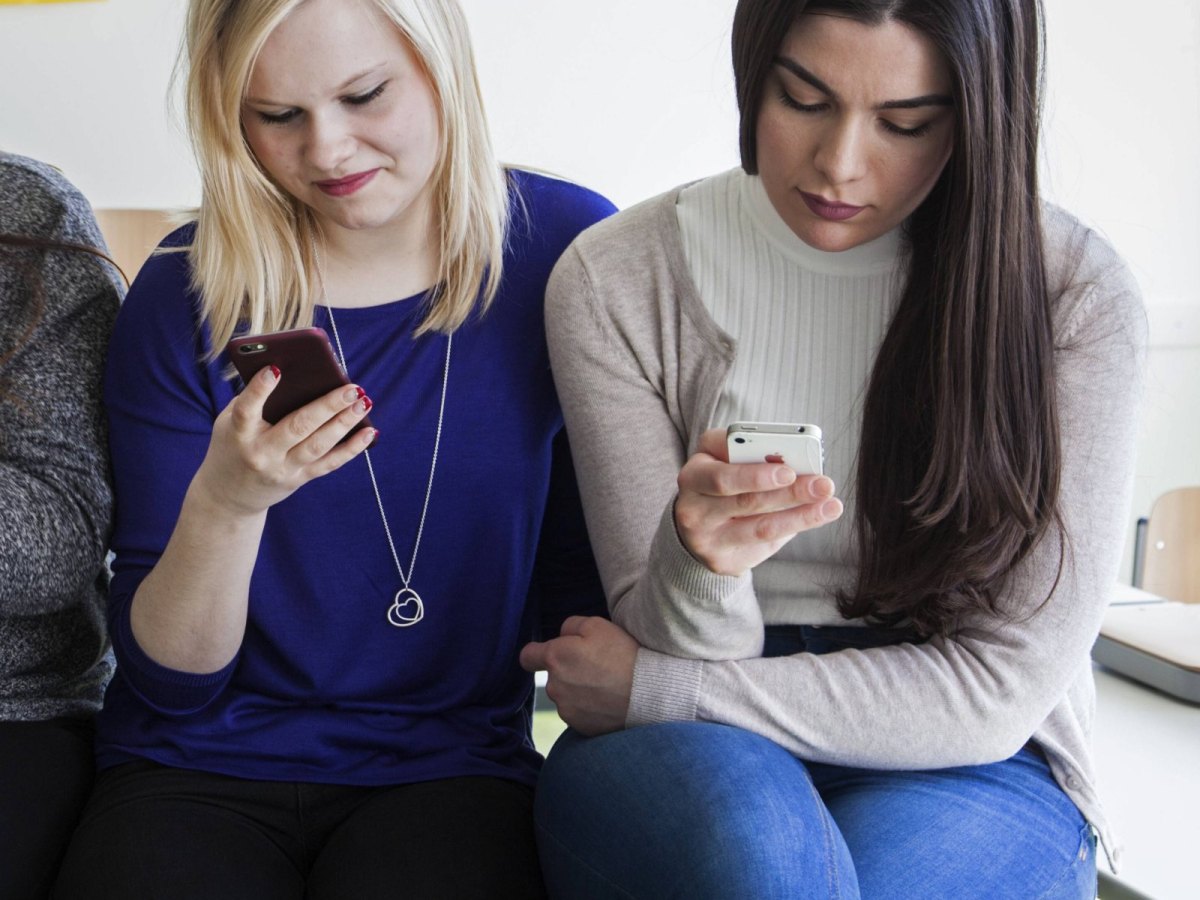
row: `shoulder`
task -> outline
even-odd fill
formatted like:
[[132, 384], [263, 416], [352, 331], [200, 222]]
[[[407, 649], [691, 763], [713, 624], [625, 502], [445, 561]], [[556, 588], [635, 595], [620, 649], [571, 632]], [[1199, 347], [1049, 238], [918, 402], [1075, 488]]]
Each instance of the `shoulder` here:
[[677, 188], [626, 209], [584, 231], [560, 259], [551, 276], [546, 297], [548, 330], [561, 337], [579, 338], [582, 323], [590, 323], [597, 333], [608, 334], [619, 345], [636, 344], [667, 332], [676, 334], [694, 309], [685, 288], [690, 278], [681, 245], [675, 207], [679, 192]]
[[576, 245], [583, 257], [597, 260], [608, 257], [625, 257], [630, 253], [641, 255], [660, 253], [665, 240], [678, 234], [678, 227], [674, 212], [676, 202], [681, 188], [677, 188], [640, 202], [594, 226], [581, 236]]
[[1048, 203], [1043, 206], [1042, 224], [1047, 278], [1052, 300], [1057, 344], [1076, 344], [1088, 330], [1095, 330], [1104, 335], [1125, 331], [1134, 341], [1141, 341], [1145, 330], [1145, 314], [1140, 287], [1126, 263], [1105, 237], [1062, 208]]
[[128, 293], [118, 320], [118, 331], [122, 333], [147, 329], [162, 332], [182, 333], [189, 336], [199, 328], [199, 302], [192, 286], [192, 272], [188, 252], [193, 240], [195, 227], [193, 222], [176, 229], [166, 236], [141, 268]]
[[43, 215], [47, 212], [58, 213], [75, 200], [82, 198], [78, 191], [59, 170], [49, 165], [29, 158], [0, 152], [0, 211], [6, 226], [12, 221], [29, 220]]
[[616, 208], [610, 201], [598, 193], [575, 183], [546, 174], [516, 168], [508, 170], [511, 212], [510, 229], [513, 236], [530, 236], [539, 238], [546, 243], [560, 244], [563, 249], [583, 230], [612, 214]]
[[614, 294], [619, 296], [645, 291], [647, 286], [676, 279], [683, 263], [675, 207], [680, 188], [675, 189], [641, 202], [594, 225], [579, 235], [557, 266], [551, 284], [584, 281], [598, 294]]
[[104, 248], [90, 205], [79, 190], [57, 169], [47, 164], [14, 154], [0, 153], [0, 232], [81, 243]]
[[[80, 191], [60, 172], [50, 165], [12, 154], [0, 153], [0, 232], [35, 239], [81, 245], [107, 254], [107, 249], [90, 205]], [[115, 266], [90, 253], [52, 250], [39, 265], [38, 283], [45, 285], [43, 296], [52, 316], [73, 314], [76, 310], [88, 308], [107, 327], [124, 292], [124, 283]]]

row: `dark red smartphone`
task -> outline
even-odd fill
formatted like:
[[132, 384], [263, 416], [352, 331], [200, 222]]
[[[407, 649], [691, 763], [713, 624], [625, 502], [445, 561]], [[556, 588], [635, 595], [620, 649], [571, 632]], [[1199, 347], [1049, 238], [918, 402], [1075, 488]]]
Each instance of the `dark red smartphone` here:
[[[227, 343], [226, 352], [244, 382], [248, 383], [262, 368], [273, 365], [281, 371], [280, 381], [264, 404], [263, 418], [273, 425], [295, 410], [350, 382], [340, 366], [327, 335], [322, 329], [313, 327], [234, 338]], [[346, 437], [365, 427], [373, 427], [368, 417], [363, 417]]]

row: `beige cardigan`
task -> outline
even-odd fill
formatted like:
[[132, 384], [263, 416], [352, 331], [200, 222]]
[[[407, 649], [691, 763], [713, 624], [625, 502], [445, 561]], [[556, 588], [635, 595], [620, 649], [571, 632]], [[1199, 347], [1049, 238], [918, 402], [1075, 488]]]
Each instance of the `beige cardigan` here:
[[[761, 659], [764, 621], [750, 577], [717, 576], [699, 564], [679, 543], [670, 513], [678, 471], [709, 422], [737, 347], [710, 319], [687, 270], [674, 209], [678, 188], [597, 224], [581, 235], [558, 263], [547, 292], [547, 329], [556, 383], [562, 400], [589, 529], [614, 619], [640, 642], [627, 725], [696, 719], [739, 726], [770, 738], [804, 760], [882, 769], [924, 769], [989, 763], [1010, 757], [1032, 737], [1044, 751], [1057, 781], [1095, 827], [1114, 865], [1120, 857], [1097, 794], [1089, 745], [1095, 700], [1089, 654], [1115, 581], [1127, 521], [1146, 326], [1138, 288], [1120, 259], [1101, 238], [1058, 209], [1047, 207], [1044, 218], [1047, 262], [1055, 307], [1057, 385], [1063, 448], [1060, 506], [1071, 551], [1057, 584], [1059, 535], [1052, 530], [1017, 570], [1008, 589], [1032, 614], [1013, 623], [977, 620], [951, 637], [865, 650]], [[797, 565], [798, 583], [808, 577]]]

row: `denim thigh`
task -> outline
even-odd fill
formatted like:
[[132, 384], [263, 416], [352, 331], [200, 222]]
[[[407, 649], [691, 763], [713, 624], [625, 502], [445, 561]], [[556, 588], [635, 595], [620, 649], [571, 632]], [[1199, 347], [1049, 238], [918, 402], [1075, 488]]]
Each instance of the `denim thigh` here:
[[[1041, 753], [1029, 746], [1010, 759], [992, 764], [916, 772], [855, 769], [800, 761], [769, 740], [736, 728], [706, 723], [675, 723], [641, 727], [588, 740], [569, 730], [553, 748], [539, 783], [535, 807], [539, 846], [551, 896], [569, 898], [634, 897], [645, 898], [910, 897], [1094, 898], [1096, 883], [1095, 840], [1087, 823], [1053, 778]], [[912, 639], [894, 632], [863, 628], [768, 628], [765, 656], [880, 646]]]
[[544, 874], [551, 896], [579, 900], [594, 898], [672, 898], [770, 900], [774, 898], [854, 898], [859, 895], [846, 845], [816, 792], [804, 764], [771, 741], [743, 730], [708, 723], [674, 723], [641, 727], [589, 739], [568, 730], [555, 745], [542, 772], [535, 800], [535, 821]]
[[[1031, 743], [1010, 759], [990, 764], [921, 771], [879, 771], [810, 763], [811, 777], [849, 846], [862, 895], [868, 898], [948, 897], [1045, 898], [1094, 898], [1096, 889], [1095, 836], [1080, 812], [1056, 782], [1042, 753]], [[846, 626], [772, 626], [767, 629], [764, 657], [798, 653], [826, 653], [851, 648], [863, 649], [917, 640], [905, 632], [879, 628]]]
[[992, 764], [921, 771], [876, 771], [810, 763], [812, 780], [849, 846], [862, 896], [866, 898], [965, 898], [1094, 898], [1096, 889], [1095, 838], [1082, 815], [1054, 780], [1041, 753], [1027, 746], [1012, 758]]

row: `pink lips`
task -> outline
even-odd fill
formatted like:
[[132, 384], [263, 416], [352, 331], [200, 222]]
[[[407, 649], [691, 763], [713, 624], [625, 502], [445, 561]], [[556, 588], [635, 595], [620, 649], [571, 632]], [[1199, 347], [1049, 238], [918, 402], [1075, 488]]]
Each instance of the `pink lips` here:
[[801, 191], [800, 195], [810, 210], [816, 215], [822, 218], [833, 221], [843, 221], [851, 218], [866, 207], [829, 201], [820, 196]]
[[328, 195], [336, 197], [348, 196], [354, 193], [367, 184], [377, 173], [379, 168], [347, 176], [343, 178], [315, 182], [316, 186]]

